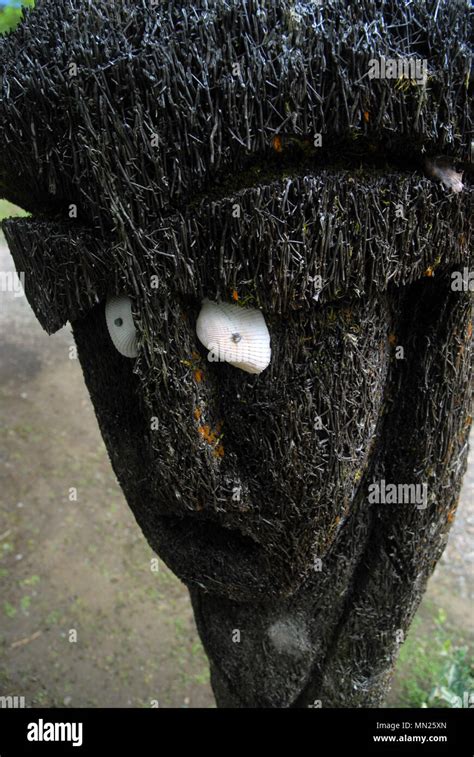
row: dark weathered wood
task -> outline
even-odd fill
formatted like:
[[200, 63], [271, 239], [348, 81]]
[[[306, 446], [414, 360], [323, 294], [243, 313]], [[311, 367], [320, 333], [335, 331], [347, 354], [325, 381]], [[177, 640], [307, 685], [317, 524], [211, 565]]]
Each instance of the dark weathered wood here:
[[[471, 316], [470, 287], [454, 288], [452, 274], [471, 267], [472, 172], [460, 180], [458, 162], [468, 166], [472, 125], [468, 94], [470, 16], [463, 3], [328, 0], [322, 5], [281, 0], [162, 2], [155, 8], [133, 1], [42, 0], [17, 31], [0, 42], [0, 194], [32, 211], [35, 218], [5, 221], [4, 230], [30, 302], [45, 330], [54, 332], [70, 319], [87, 384], [114, 470], [139, 524], [153, 549], [189, 587], [199, 631], [211, 662], [212, 680], [219, 706], [274, 707], [371, 707], [383, 702], [396, 655], [446, 539], [453, 518], [465, 463], [470, 422]], [[260, 376], [251, 376], [227, 364], [211, 363], [195, 334], [203, 296], [261, 308], [271, 335], [272, 361]], [[120, 356], [108, 336], [104, 313], [106, 295], [124, 292], [131, 298], [140, 344], [136, 362]], [[420, 59], [428, 82], [370, 77], [371, 60], [396, 56], [398, 60]], [[382, 503], [371, 500], [374, 484], [419, 488], [425, 499]]]

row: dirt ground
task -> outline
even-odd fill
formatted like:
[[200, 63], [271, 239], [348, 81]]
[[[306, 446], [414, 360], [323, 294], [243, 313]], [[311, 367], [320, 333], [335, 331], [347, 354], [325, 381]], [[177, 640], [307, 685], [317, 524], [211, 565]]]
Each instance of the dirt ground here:
[[[74, 344], [69, 327], [49, 338], [36, 321], [24, 297], [0, 291], [0, 695], [25, 696], [27, 706], [70, 707], [150, 707], [157, 699], [160, 707], [214, 707], [206, 659], [195, 628], [190, 603], [185, 588], [161, 562], [157, 574], [151, 570], [152, 553], [137, 526], [113, 475], [83, 380], [79, 361], [69, 354]], [[474, 468], [472, 464], [446, 553], [437, 568], [418, 614], [427, 628], [435, 608], [443, 607], [458, 639], [473, 643], [472, 628], [466, 609], [472, 592], [474, 513]], [[13, 270], [11, 258], [0, 241], [0, 270]], [[400, 683], [396, 675], [388, 706], [396, 706]]]

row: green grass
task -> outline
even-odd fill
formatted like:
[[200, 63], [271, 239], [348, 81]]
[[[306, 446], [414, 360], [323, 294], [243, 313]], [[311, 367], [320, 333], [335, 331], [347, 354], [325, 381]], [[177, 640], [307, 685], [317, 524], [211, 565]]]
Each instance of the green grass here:
[[8, 601], [4, 601], [3, 606], [5, 615], [10, 618], [12, 618], [16, 615], [17, 611], [15, 607], [9, 602]]
[[[21, 20], [22, 16], [22, 11], [20, 7], [13, 7], [19, 4], [16, 2], [11, 2], [10, 5], [0, 10], [0, 35], [5, 34], [13, 30]], [[20, 216], [28, 215], [25, 211], [4, 199], [0, 199], [0, 221], [7, 217]], [[22, 0], [20, 5], [27, 7], [33, 7], [36, 0]], [[1, 229], [0, 236], [1, 238]]]
[[6, 200], [0, 199], [0, 221], [5, 218], [17, 216], [24, 216], [28, 215], [27, 212], [22, 209]]
[[[7, 33], [13, 30], [17, 26], [21, 19], [21, 8], [13, 7], [5, 7], [0, 13], [0, 34]], [[21, 5], [28, 7], [33, 7], [35, 3], [35, 0], [22, 0]]]
[[420, 619], [415, 619], [410, 633], [401, 649], [397, 667], [401, 682], [401, 694], [398, 706], [413, 708], [432, 707], [436, 708], [467, 707], [466, 700], [470, 695], [474, 697], [474, 660], [466, 646], [458, 646], [453, 642], [445, 625], [447, 615], [440, 609], [435, 620], [435, 631], [429, 634], [419, 634]]

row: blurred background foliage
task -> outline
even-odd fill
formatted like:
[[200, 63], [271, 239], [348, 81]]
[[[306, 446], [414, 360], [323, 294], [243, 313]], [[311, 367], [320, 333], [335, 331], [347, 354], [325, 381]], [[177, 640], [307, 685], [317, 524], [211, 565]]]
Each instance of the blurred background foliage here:
[[408, 637], [402, 646], [396, 669], [396, 689], [393, 706], [412, 708], [451, 708], [472, 707], [474, 703], [474, 658], [469, 647], [462, 638], [462, 629], [453, 629], [443, 608], [425, 599], [411, 627]]
[[16, 27], [22, 17], [22, 6], [33, 7], [35, 3], [35, 0], [0, 0], [0, 33], [7, 33]]
[[28, 215], [27, 212], [15, 205], [4, 199], [0, 199], [0, 222], [5, 218], [13, 217], [18, 216], [24, 216]]

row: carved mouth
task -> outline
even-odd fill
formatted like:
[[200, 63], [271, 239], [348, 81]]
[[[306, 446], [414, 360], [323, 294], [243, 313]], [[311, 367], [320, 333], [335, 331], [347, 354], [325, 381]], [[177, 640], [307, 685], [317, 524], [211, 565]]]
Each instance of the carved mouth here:
[[193, 550], [197, 548], [205, 552], [211, 550], [217, 553], [221, 552], [229, 556], [237, 554], [244, 556], [248, 559], [255, 559], [257, 554], [263, 549], [253, 539], [243, 534], [240, 530], [222, 525], [202, 515], [169, 516], [163, 516], [163, 523], [170, 536], [180, 540], [183, 544], [192, 542]]
[[[249, 537], [244, 535], [238, 529], [225, 527], [200, 515], [196, 518], [188, 514], [182, 517], [168, 516], [160, 516], [159, 553], [172, 570], [187, 584], [195, 584], [212, 591], [229, 590], [229, 584], [233, 585], [234, 591], [244, 597], [249, 590], [264, 591], [267, 579], [269, 560], [262, 547]], [[275, 572], [271, 583], [275, 585]], [[278, 569], [273, 561], [273, 571]]]

